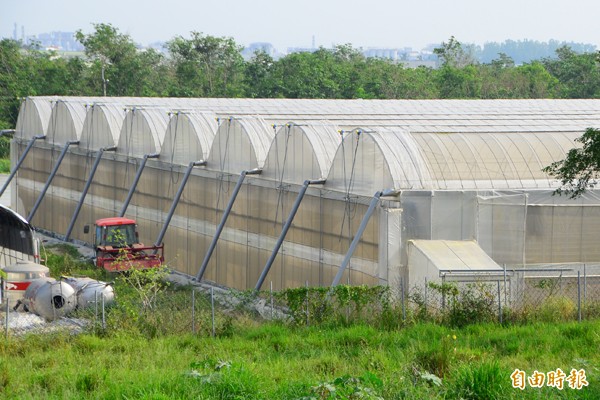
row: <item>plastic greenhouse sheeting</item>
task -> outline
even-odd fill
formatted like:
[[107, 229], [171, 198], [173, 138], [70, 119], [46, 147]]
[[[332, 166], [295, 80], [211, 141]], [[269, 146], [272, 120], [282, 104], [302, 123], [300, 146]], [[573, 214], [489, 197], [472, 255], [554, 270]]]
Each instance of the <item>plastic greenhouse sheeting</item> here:
[[102, 104], [98, 103], [90, 106], [84, 121], [79, 146], [89, 150], [115, 146], [118, 144], [119, 139], [126, 112], [123, 106], [115, 103], [107, 104]]
[[274, 128], [266, 123], [263, 119], [254, 117], [246, 117], [242, 118], [230, 118], [221, 121], [213, 142], [208, 159], [207, 169], [233, 174], [239, 174], [241, 171], [262, 168], [264, 164], [270, 144], [275, 135]]
[[313, 180], [326, 178], [332, 163], [336, 151], [341, 141], [342, 134], [338, 131], [336, 126], [330, 124], [316, 125], [298, 125], [291, 122], [280, 127], [271, 145], [265, 161], [262, 177], [282, 182], [299, 184], [308, 179]]
[[141, 108], [139, 109], [133, 109], [128, 112], [123, 123], [117, 147], [118, 153], [136, 157], [140, 157], [146, 154], [150, 154], [159, 153], [163, 142], [169, 120], [169, 110], [162, 108]]
[[177, 112], [172, 114], [167, 128], [163, 144], [161, 150], [161, 157], [164, 161], [181, 165], [186, 165], [192, 161], [203, 160], [207, 158], [215, 135], [218, 127], [216, 115], [212, 113], [182, 112]]
[[17, 118], [15, 137], [25, 139], [29, 139], [34, 136], [47, 134], [48, 125], [52, 111], [52, 106], [51, 102], [54, 97], [27, 97], [21, 104], [18, 119]]
[[79, 137], [82, 144], [71, 147], [35, 217], [36, 227], [63, 234], [99, 148], [118, 143], [117, 152], [104, 153], [72, 234], [75, 239], [91, 242], [81, 229], [98, 218], [113, 216], [120, 210], [143, 155], [161, 152], [158, 159], [149, 159], [125, 216], [138, 220], [141, 240], [149, 244], [156, 238], [189, 162], [205, 159], [208, 165], [194, 167], [165, 237], [166, 256], [171, 268], [195, 276], [241, 171], [262, 168], [262, 175], [247, 175], [205, 274], [205, 279], [240, 289], [253, 287], [280, 234], [304, 180], [326, 178], [325, 183], [309, 187], [266, 281], [272, 281], [275, 289], [303, 285], [330, 285], [375, 192], [396, 188], [399, 196], [380, 199], [341, 282], [396, 285], [408, 268], [410, 240], [474, 241], [498, 264], [517, 268], [524, 265], [600, 261], [600, 249], [595, 242], [600, 224], [600, 191], [593, 190], [576, 200], [551, 195], [558, 182], [541, 172], [541, 168], [562, 158], [588, 126], [600, 126], [600, 100], [372, 100], [84, 98], [26, 98], [19, 116], [19, 131], [12, 143], [11, 160], [16, 160], [39, 129], [49, 130], [51, 106], [56, 124], [51, 139], [36, 141], [19, 171], [11, 194], [19, 212], [27, 215], [66, 140]]

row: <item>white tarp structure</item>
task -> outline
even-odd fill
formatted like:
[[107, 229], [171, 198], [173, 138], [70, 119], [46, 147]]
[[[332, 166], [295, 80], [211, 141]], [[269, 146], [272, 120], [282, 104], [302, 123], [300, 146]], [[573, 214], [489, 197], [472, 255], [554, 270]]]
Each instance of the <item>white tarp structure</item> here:
[[408, 280], [414, 284], [418, 285], [428, 281], [439, 280], [442, 273], [459, 273], [463, 276], [475, 276], [479, 272], [493, 272], [502, 273], [503, 269], [474, 241], [430, 240], [409, 240], [408, 245]]
[[373, 284], [409, 279], [409, 241], [475, 241], [495, 263], [515, 269], [540, 264], [600, 262], [600, 247], [594, 242], [600, 232], [600, 192], [593, 190], [576, 200], [551, 195], [558, 183], [541, 171], [543, 167], [563, 158], [588, 127], [600, 127], [600, 100], [351, 100], [109, 98], [32, 97], [23, 101], [11, 152], [13, 161], [18, 158], [34, 135], [47, 134], [46, 140], [37, 140], [12, 183], [12, 202], [20, 213], [27, 216], [66, 140], [81, 140], [71, 147], [35, 217], [35, 226], [63, 235], [99, 149], [116, 145], [116, 151], [104, 153], [72, 233], [74, 239], [92, 242], [82, 229], [99, 218], [116, 215], [121, 208], [143, 157], [156, 152], [159, 158], [149, 159], [126, 213], [138, 221], [142, 242], [153, 242], [161, 228], [186, 169], [190, 162], [204, 160], [206, 165], [194, 167], [164, 238], [167, 260], [173, 268], [195, 277], [242, 171], [262, 172], [245, 177], [203, 278], [240, 289], [253, 288], [277, 241], [305, 180], [325, 180], [308, 188], [267, 278], [277, 289], [290, 286], [331, 284], [375, 193], [390, 190], [398, 195], [381, 198], [362, 235], [341, 282]]

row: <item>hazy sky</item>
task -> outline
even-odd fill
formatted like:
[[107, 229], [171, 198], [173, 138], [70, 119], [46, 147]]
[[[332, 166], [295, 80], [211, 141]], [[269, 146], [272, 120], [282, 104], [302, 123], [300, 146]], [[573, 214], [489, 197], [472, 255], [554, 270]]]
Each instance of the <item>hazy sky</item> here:
[[238, 44], [245, 45], [254, 42], [270, 42], [281, 51], [289, 47], [310, 47], [314, 35], [316, 46], [351, 43], [355, 47], [412, 47], [418, 50], [431, 43], [446, 41], [453, 35], [462, 43], [482, 44], [488, 41], [520, 40], [527, 39], [545, 41], [552, 39], [596, 44], [600, 48], [600, 31], [598, 27], [600, 0], [373, 0], [369, 1], [347, 0], [210, 0], [136, 0], [0, 0], [0, 37], [13, 37], [14, 22], [18, 24], [18, 37], [24, 25], [26, 35], [55, 31], [76, 31], [92, 32], [92, 23], [110, 23], [124, 33], [128, 33], [135, 41], [146, 45], [152, 42], [169, 40], [176, 36], [188, 37], [192, 30], [210, 35], [233, 37]]

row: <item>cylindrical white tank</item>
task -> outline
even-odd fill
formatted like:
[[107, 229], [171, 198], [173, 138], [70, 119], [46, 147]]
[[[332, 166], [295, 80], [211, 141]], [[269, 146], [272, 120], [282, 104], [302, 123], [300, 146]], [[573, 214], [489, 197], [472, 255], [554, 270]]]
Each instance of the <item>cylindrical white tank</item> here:
[[52, 278], [42, 278], [31, 282], [24, 295], [23, 303], [28, 310], [49, 320], [53, 320], [63, 316], [74, 310], [77, 301], [74, 288], [65, 282], [59, 281]]
[[97, 300], [100, 305], [102, 303], [102, 299], [104, 296], [104, 304], [107, 305], [113, 302], [115, 297], [113, 287], [108, 283], [96, 280], [86, 277], [79, 278], [71, 277], [64, 277], [63, 280], [73, 287], [76, 293], [77, 301], [77, 308], [93, 307]]
[[37, 279], [46, 277], [49, 273], [49, 269], [45, 266], [26, 260], [22, 260], [14, 264], [6, 267], [2, 270], [6, 273], [5, 283], [6, 282], [5, 287], [10, 309], [11, 308], [15, 307], [18, 301], [23, 299], [26, 290], [29, 286], [31, 282]]

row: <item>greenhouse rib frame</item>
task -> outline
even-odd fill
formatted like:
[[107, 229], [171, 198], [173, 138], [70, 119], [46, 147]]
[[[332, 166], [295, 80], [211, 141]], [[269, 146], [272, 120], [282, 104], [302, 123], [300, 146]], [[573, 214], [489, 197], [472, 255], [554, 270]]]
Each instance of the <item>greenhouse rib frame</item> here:
[[[99, 150], [116, 147], [116, 151], [103, 153], [73, 228], [71, 238], [89, 243], [93, 240], [82, 228], [100, 218], [118, 215], [131, 189], [133, 194], [125, 215], [138, 221], [141, 239], [149, 244], [158, 237], [189, 163], [195, 163], [164, 237], [167, 265], [184, 274], [196, 277], [242, 171], [255, 171], [244, 179], [202, 279], [238, 289], [253, 289], [272, 251], [305, 180], [319, 182], [308, 187], [266, 280], [276, 289], [308, 285], [331, 285], [374, 196], [383, 191], [395, 194], [379, 199], [340, 283], [410, 285], [423, 276], [422, 265], [407, 251], [412, 240], [474, 241], [495, 263], [515, 268], [540, 264], [600, 262], [600, 251], [594, 240], [600, 232], [600, 203], [597, 191], [591, 190], [577, 200], [551, 195], [559, 183], [544, 173], [542, 168], [564, 157], [587, 128], [600, 126], [600, 100], [354, 100], [29, 97], [23, 100], [10, 153], [14, 164], [34, 135], [46, 136], [35, 142], [12, 183], [12, 206], [20, 215], [28, 215], [43, 189], [51, 170], [58, 169], [31, 223], [40, 229], [64, 236]], [[79, 142], [70, 146], [60, 166], [55, 165], [67, 142]], [[136, 187], [131, 187], [142, 160], [146, 163]], [[439, 278], [434, 270], [428, 278]]]

